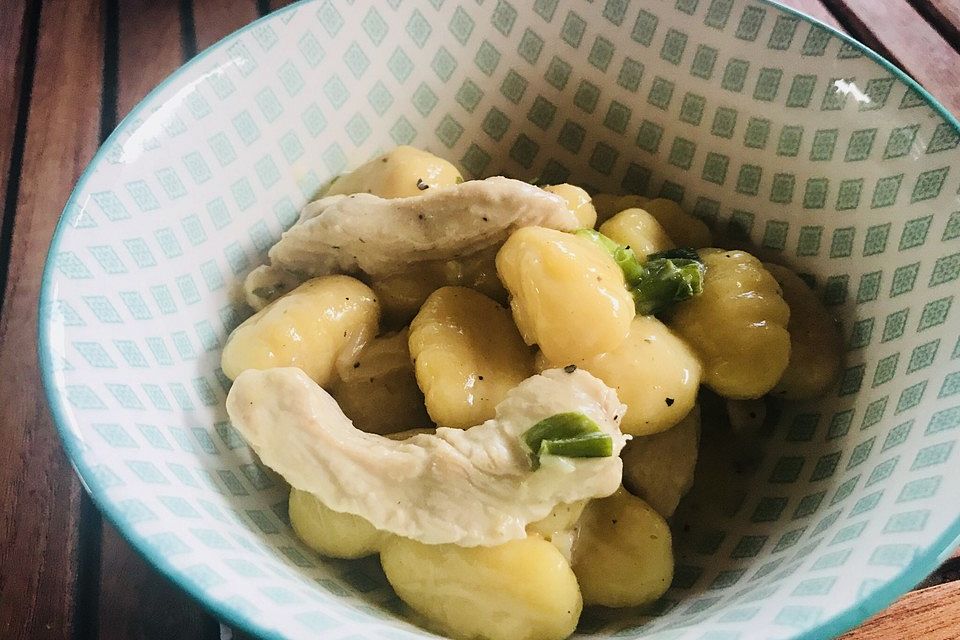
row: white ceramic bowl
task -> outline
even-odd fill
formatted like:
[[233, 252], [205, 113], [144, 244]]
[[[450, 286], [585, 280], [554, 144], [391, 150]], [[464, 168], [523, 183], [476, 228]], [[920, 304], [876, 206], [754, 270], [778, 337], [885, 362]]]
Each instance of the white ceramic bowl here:
[[375, 562], [323, 562], [299, 543], [285, 522], [285, 488], [261, 468], [226, 420], [223, 403], [228, 384], [218, 367], [222, 341], [243, 316], [234, 288], [326, 179], [397, 143], [420, 145], [456, 162], [468, 176], [507, 173], [673, 197], [694, 213], [810, 274], [842, 321], [849, 350], [840, 388], [827, 399], [784, 411], [758, 471], [727, 511], [702, 515], [679, 540], [676, 584], [654, 610], [584, 614], [583, 637], [742, 639], [824, 638], [852, 626], [916, 583], [945, 556], [959, 534], [960, 476], [955, 471], [960, 419], [960, 352], [956, 297], [960, 262], [958, 122], [899, 71], [848, 38], [773, 4], [743, 0], [465, 1], [302, 2], [256, 22], [200, 55], [151, 93], [117, 129], [83, 175], [63, 214], [47, 262], [41, 302], [41, 358], [48, 395], [68, 453], [101, 510], [150, 561], [230, 624], [262, 636], [292, 638], [412, 638], [430, 635], [402, 619]]

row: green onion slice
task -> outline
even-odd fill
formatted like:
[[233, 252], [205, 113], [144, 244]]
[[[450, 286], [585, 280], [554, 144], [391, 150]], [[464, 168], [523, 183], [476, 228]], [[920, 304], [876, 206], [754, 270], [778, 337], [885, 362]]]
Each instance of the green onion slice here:
[[521, 436], [531, 453], [534, 468], [539, 467], [541, 456], [548, 455], [571, 457], [606, 457], [612, 455], [613, 444], [611, 436], [602, 432], [596, 423], [584, 414], [577, 412], [566, 412], [553, 415], [538, 422]]
[[681, 248], [650, 254], [646, 262], [642, 264], [633, 250], [592, 229], [583, 229], [574, 231], [574, 235], [589, 239], [611, 256], [623, 273], [626, 286], [633, 295], [637, 314], [650, 315], [665, 311], [675, 304], [701, 293], [705, 267], [698, 253], [693, 248]]
[[613, 450], [612, 438], [607, 434], [603, 433], [593, 433], [566, 439], [546, 440], [542, 441], [539, 451], [539, 456], [549, 455], [580, 458], [599, 457], [607, 457], [612, 456]]

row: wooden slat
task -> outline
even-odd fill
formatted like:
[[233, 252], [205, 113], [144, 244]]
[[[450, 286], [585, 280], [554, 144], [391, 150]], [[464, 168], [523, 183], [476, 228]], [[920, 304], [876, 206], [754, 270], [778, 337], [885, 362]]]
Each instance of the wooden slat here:
[[151, 0], [125, 0], [119, 3], [119, 34], [117, 70], [117, 112], [121, 118], [133, 108], [151, 89], [182, 64], [184, 56], [181, 46], [181, 24], [177, 3]]
[[825, 0], [826, 4], [837, 14], [853, 35], [904, 69], [954, 113], [960, 112], [960, 54], [905, 0]]
[[6, 373], [0, 388], [0, 620], [0, 637], [36, 640], [68, 638], [84, 630], [82, 595], [77, 588], [78, 575], [86, 571], [78, 550], [83, 538], [78, 520], [82, 498], [81, 488], [61, 449], [43, 397], [36, 358], [36, 306], [44, 257], [55, 223], [74, 182], [98, 146], [99, 133], [103, 14], [98, 0], [44, 0], [36, 56], [37, 67], [29, 109], [22, 165], [22, 180], [17, 198], [4, 307], [0, 316], [0, 370]]
[[127, 640], [133, 638], [144, 640], [189, 639], [194, 640], [215, 639], [219, 637], [219, 624], [185, 593], [176, 586], [145, 565], [145, 561], [133, 552], [113, 527], [104, 524], [103, 533], [99, 626], [98, 640]]
[[193, 7], [193, 13], [197, 50], [199, 52], [252, 21], [260, 17], [255, 0], [194, 0]]
[[905, 638], [913, 638], [927, 640], [956, 640], [960, 635], [960, 582], [953, 582], [910, 593], [886, 610], [860, 627], [843, 636], [839, 640], [891, 640]]
[[825, 6], [821, 0], [778, 0], [783, 4], [787, 6], [803, 12], [829, 25], [842, 30], [842, 27], [830, 10]]
[[913, 4], [921, 13], [925, 14], [935, 27], [942, 32], [954, 48], [960, 49], [960, 4], [955, 0], [913, 0]]
[[[18, 152], [20, 151], [16, 134], [23, 88], [23, 74], [27, 58], [32, 57], [33, 51], [27, 51], [31, 46], [32, 31], [35, 27], [31, 22], [26, 0], [18, 0], [4, 4], [3, 18], [0, 22], [0, 42], [6, 43], [0, 49], [0, 199], [7, 195], [8, 184], [12, 170], [17, 173], [18, 167], [12, 165], [19, 164]], [[5, 208], [0, 208], [0, 228], [8, 213]], [[0, 249], [0, 262], [5, 262], [5, 253]], [[4, 271], [0, 263], [0, 272]]]
[[[200, 640], [218, 638], [218, 623], [194, 601], [155, 571], [122, 538], [112, 526], [106, 524], [102, 527], [98, 608], [99, 640], [187, 638]], [[117, 54], [116, 119], [122, 118], [155, 86], [182, 64], [184, 59], [181, 17], [177, 3], [149, 0], [126, 0], [118, 4], [117, 29], [118, 33]]]

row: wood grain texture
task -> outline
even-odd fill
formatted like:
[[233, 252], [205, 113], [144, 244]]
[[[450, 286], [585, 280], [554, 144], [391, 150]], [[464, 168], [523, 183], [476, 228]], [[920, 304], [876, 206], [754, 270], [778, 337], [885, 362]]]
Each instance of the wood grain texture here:
[[193, 13], [197, 50], [199, 52], [252, 21], [260, 17], [255, 0], [193, 0]]
[[143, 559], [133, 552], [112, 526], [104, 524], [103, 533], [98, 640], [214, 640], [219, 638], [219, 624], [183, 591], [146, 565]]
[[[97, 625], [99, 640], [159, 640], [170, 638], [212, 639], [218, 637], [218, 624], [197, 603], [154, 570], [126, 542], [113, 527], [105, 523], [101, 531]], [[181, 17], [177, 3], [148, 0], [125, 0], [118, 5], [117, 26], [117, 53], [116, 119], [121, 119], [161, 81], [180, 66], [184, 59]]]
[[117, 114], [121, 119], [154, 87], [183, 63], [184, 55], [181, 46], [181, 24], [177, 2], [157, 2], [153, 0], [123, 0], [119, 5], [118, 25], [119, 30], [117, 70]]
[[960, 2], [956, 0], [912, 0], [913, 4], [944, 36], [954, 48], [960, 49]]
[[863, 625], [843, 636], [839, 640], [896, 640], [908, 638], [927, 640], [956, 640], [960, 635], [960, 582], [953, 582], [914, 592], [905, 597]]
[[854, 36], [901, 67], [936, 97], [950, 110], [955, 113], [960, 112], [960, 54], [905, 0], [823, 0], [836, 13]]
[[[4, 4], [3, 17], [0, 21], [0, 42], [5, 43], [0, 49], [0, 199], [6, 196], [12, 168], [15, 172], [18, 168], [11, 165], [19, 163], [19, 158], [15, 158], [20, 150], [15, 143], [22, 94], [25, 88], [23, 76], [26, 58], [34, 52], [28, 51], [31, 38], [28, 6], [26, 0], [12, 0]], [[4, 208], [0, 208], [0, 226], [8, 213]], [[0, 250], [0, 260], [5, 258], [4, 253]]]
[[833, 14], [824, 4], [821, 0], [778, 0], [783, 4], [789, 7], [799, 10], [833, 27], [843, 30], [841, 25]]
[[43, 397], [36, 358], [36, 308], [44, 256], [55, 224], [73, 184], [99, 144], [99, 129], [103, 18], [98, 0], [47, 0], [43, 3], [36, 57], [37, 69], [28, 114], [22, 169], [23, 180], [17, 198], [4, 306], [0, 315], [0, 369], [6, 374], [0, 389], [0, 537], [0, 638], [40, 640], [68, 638], [84, 629], [82, 607], [77, 608], [77, 575], [85, 569], [77, 551], [82, 538], [78, 521], [82, 496], [80, 486], [62, 451]]

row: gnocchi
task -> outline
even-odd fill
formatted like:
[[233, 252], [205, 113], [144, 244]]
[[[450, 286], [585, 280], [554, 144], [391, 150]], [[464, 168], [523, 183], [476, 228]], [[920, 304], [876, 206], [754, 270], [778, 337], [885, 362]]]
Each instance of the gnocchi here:
[[427, 545], [408, 539], [395, 537], [385, 543], [381, 550], [381, 564], [389, 582], [401, 599], [435, 626], [456, 638], [496, 640], [562, 640], [574, 632], [582, 607], [582, 600], [577, 580], [566, 559], [552, 544], [537, 537], [530, 537], [491, 547], [461, 547], [454, 545]]
[[330, 390], [331, 394], [356, 427], [364, 431], [383, 435], [431, 423], [425, 407], [423, 395], [417, 384], [408, 349], [408, 332], [404, 330], [393, 334], [375, 338], [368, 343], [358, 355], [352, 365], [346, 368], [341, 378], [333, 384]]
[[587, 239], [543, 227], [525, 227], [514, 232], [500, 250], [496, 259], [497, 271], [511, 297], [510, 306], [516, 324], [526, 344], [537, 344], [551, 362], [570, 363], [615, 349], [627, 337], [634, 314], [634, 302], [625, 285], [622, 271], [606, 252]]
[[[690, 348], [655, 317], [638, 315], [632, 321], [627, 338], [615, 349], [573, 363], [601, 379], [609, 386], [615, 389], [619, 398], [628, 408], [621, 421], [621, 430], [632, 435], [648, 435], [668, 429], [682, 420], [695, 404], [702, 368]], [[562, 362], [551, 363], [540, 360], [537, 365], [541, 370], [553, 366], [563, 366]]]
[[419, 195], [428, 188], [447, 186], [462, 182], [462, 177], [458, 170], [449, 162], [431, 153], [408, 146], [399, 146], [367, 162], [351, 172], [343, 175], [333, 181], [325, 195], [368, 193], [385, 198], [399, 198]]
[[750, 399], [762, 396], [775, 386], [786, 368], [790, 354], [790, 334], [786, 331], [791, 311], [781, 296], [780, 286], [755, 257], [743, 251], [735, 250], [707, 249], [699, 252], [706, 266], [702, 294], [677, 304], [667, 325], [693, 348], [703, 364], [703, 382], [719, 394], [733, 399]]
[[296, 288], [301, 281], [298, 277], [273, 265], [260, 265], [249, 273], [244, 281], [244, 294], [246, 303], [257, 312], [273, 301]]
[[561, 551], [564, 557], [569, 561], [572, 556], [572, 548], [577, 536], [577, 524], [588, 501], [579, 501], [572, 503], [564, 503], [557, 505], [547, 517], [539, 521], [527, 525], [527, 534], [532, 535], [537, 535], [550, 542]]
[[649, 201], [641, 207], [652, 215], [660, 224], [666, 232], [679, 246], [697, 248], [709, 247], [712, 243], [712, 235], [709, 229], [703, 221], [687, 213], [675, 201], [664, 198], [658, 198]]
[[507, 295], [496, 273], [495, 258], [499, 246], [454, 260], [446, 261], [428, 261], [413, 265], [396, 274], [375, 280], [371, 286], [377, 294], [385, 318], [393, 325], [407, 324], [416, 314], [431, 293], [444, 286], [462, 286], [474, 289], [499, 302], [506, 302]]
[[331, 181], [326, 198], [305, 206], [295, 229], [270, 250], [271, 263], [251, 271], [242, 292], [255, 314], [231, 333], [222, 352], [222, 370], [233, 382], [226, 404], [232, 423], [265, 463], [298, 487], [290, 489], [288, 511], [295, 535], [321, 556], [349, 559], [379, 554], [385, 576], [416, 621], [440, 633], [466, 640], [562, 640], [574, 632], [583, 606], [632, 607], [653, 603], [669, 589], [675, 568], [668, 517], [684, 524], [707, 513], [731, 514], [741, 507], [746, 484], [760, 467], [761, 431], [780, 405], [771, 398], [808, 399], [825, 393], [839, 374], [841, 339], [834, 321], [799, 276], [783, 266], [764, 264], [745, 251], [714, 249], [710, 228], [669, 199], [589, 193], [572, 183], [540, 187], [503, 177], [464, 182], [455, 165], [427, 152], [402, 145]]
[[648, 212], [639, 208], [631, 208], [619, 212], [600, 226], [599, 231], [608, 237], [632, 249], [641, 262], [645, 260], [648, 254], [664, 251], [677, 246], [657, 220]]
[[641, 195], [618, 195], [606, 193], [601, 193], [593, 196], [592, 201], [598, 217], [597, 222], [603, 223], [616, 214], [627, 209], [634, 208], [643, 208], [651, 199]]
[[837, 378], [841, 364], [842, 340], [834, 320], [820, 302], [815, 293], [798, 275], [788, 268], [774, 264], [764, 264], [766, 268], [781, 286], [783, 297], [791, 311], [787, 329], [790, 334], [791, 350], [788, 365], [781, 378], [772, 391], [774, 395], [790, 400], [808, 399], [820, 396], [827, 392]]
[[221, 363], [224, 374], [233, 380], [245, 369], [266, 369], [276, 367], [299, 367], [321, 386], [329, 385], [338, 371], [348, 370], [362, 346], [376, 334], [379, 322], [379, 304], [370, 287], [351, 277], [338, 275], [321, 277], [307, 281], [292, 292], [278, 299], [249, 318], [234, 330], [224, 346]]
[[664, 518], [672, 516], [682, 497], [692, 488], [698, 455], [700, 424], [700, 408], [696, 405], [680, 423], [665, 431], [652, 435], [633, 438], [620, 454], [623, 461], [623, 484], [629, 492], [642, 499]]
[[444, 287], [431, 294], [411, 324], [408, 342], [418, 384], [423, 391], [429, 416], [439, 425], [460, 428], [470, 427], [493, 417], [495, 407], [509, 390], [533, 373], [533, 357], [512, 322], [508, 311], [479, 292], [464, 287]]
[[643, 501], [621, 488], [611, 496], [592, 501], [585, 510], [580, 522], [580, 535], [573, 552], [573, 569], [580, 586], [584, 604], [614, 607], [640, 606], [655, 601], [669, 588], [673, 573], [672, 538], [666, 521]]
[[356, 515], [331, 510], [310, 493], [293, 488], [290, 493], [288, 507], [291, 526], [299, 538], [308, 546], [319, 554], [333, 558], [352, 559], [376, 554], [389, 535], [376, 529], [365, 519]]
[[592, 203], [591, 198], [587, 192], [583, 189], [574, 185], [563, 183], [565, 184], [553, 185], [544, 187], [544, 190], [559, 196], [564, 199], [569, 209], [576, 217], [582, 228], [593, 228], [597, 220], [597, 213]]

